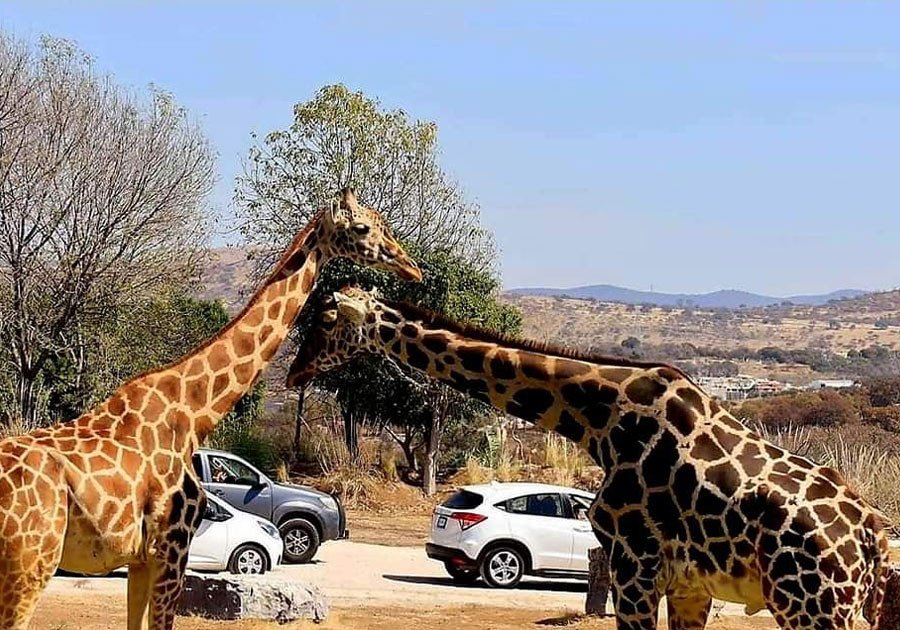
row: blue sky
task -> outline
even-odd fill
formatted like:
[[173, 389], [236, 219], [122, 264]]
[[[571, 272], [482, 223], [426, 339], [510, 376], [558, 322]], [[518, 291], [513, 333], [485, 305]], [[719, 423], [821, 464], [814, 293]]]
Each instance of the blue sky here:
[[598, 282], [676, 292], [737, 288], [780, 295], [846, 288], [885, 289], [900, 285], [900, 37], [900, 3], [811, 3], [366, 2], [306, 2], [64, 3], [3, 3], [0, 27], [27, 39], [46, 33], [74, 39], [123, 84], [140, 88], [152, 82], [169, 90], [201, 121], [219, 155], [219, 181], [212, 202], [227, 215], [234, 181], [255, 131], [262, 133], [289, 125], [293, 103], [308, 99], [323, 83], [342, 82], [439, 125], [443, 164], [480, 206], [500, 245], [504, 286], [571, 286]]

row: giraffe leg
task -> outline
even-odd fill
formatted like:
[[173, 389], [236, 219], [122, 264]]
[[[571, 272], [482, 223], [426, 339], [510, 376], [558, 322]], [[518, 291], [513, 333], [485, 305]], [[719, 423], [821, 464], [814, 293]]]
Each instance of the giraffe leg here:
[[44, 451], [33, 450], [21, 454], [18, 462], [5, 455], [0, 455], [0, 528], [0, 627], [9, 630], [23, 630], [27, 628], [41, 593], [55, 572], [61, 560], [67, 521], [67, 493], [57, 463], [48, 460]]
[[667, 595], [668, 624], [669, 630], [702, 630], [706, 628], [709, 612], [711, 608], [712, 600], [706, 593], [699, 592], [697, 593], [675, 593]]
[[149, 562], [142, 564], [133, 564], [128, 566], [128, 630], [146, 630], [149, 623], [149, 605], [151, 593], [152, 575], [152, 566]]
[[614, 541], [610, 556], [612, 594], [618, 630], [656, 630], [657, 626], [659, 604], [661, 595], [656, 585], [656, 571], [642, 568], [641, 564], [630, 552], [626, 552], [619, 541]]

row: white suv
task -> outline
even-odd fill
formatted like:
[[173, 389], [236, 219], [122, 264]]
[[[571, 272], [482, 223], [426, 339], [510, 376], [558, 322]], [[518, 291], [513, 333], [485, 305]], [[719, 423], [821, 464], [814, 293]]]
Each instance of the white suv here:
[[426, 546], [427, 556], [443, 562], [448, 573], [459, 583], [472, 583], [480, 576], [491, 587], [513, 588], [525, 574], [545, 577], [586, 577], [588, 569], [588, 550], [599, 544], [587, 519], [587, 512], [594, 498], [591, 493], [566, 487], [527, 483], [494, 483], [463, 487], [434, 510], [430, 538]]

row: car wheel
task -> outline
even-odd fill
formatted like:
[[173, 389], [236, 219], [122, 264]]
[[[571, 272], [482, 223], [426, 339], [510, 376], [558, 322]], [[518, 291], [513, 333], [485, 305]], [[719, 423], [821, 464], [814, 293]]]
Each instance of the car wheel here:
[[311, 561], [318, 549], [320, 542], [318, 532], [314, 525], [308, 520], [301, 518], [296, 518], [284, 522], [279, 528], [284, 544], [284, 561], [295, 563], [305, 563]]
[[259, 575], [266, 572], [268, 565], [267, 555], [262, 549], [255, 545], [249, 544], [245, 544], [237, 548], [233, 553], [229, 561], [228, 567], [229, 571], [236, 574], [253, 575]]
[[524, 560], [520, 552], [510, 547], [498, 547], [489, 551], [484, 557], [481, 563], [480, 570], [481, 576], [489, 586], [497, 588], [514, 588], [523, 577], [525, 568]]
[[465, 568], [456, 566], [448, 561], [444, 565], [447, 572], [455, 582], [462, 584], [472, 584], [479, 578], [479, 570], [472, 568]]

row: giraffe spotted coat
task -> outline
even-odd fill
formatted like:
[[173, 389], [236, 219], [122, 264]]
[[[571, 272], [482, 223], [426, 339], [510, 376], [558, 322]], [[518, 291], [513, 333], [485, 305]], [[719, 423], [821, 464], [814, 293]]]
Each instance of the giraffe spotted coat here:
[[795, 630], [850, 630], [860, 612], [875, 624], [886, 580], [887, 541], [882, 516], [845, 484], [837, 472], [790, 453], [766, 441], [732, 417], [679, 370], [666, 365], [580, 355], [463, 326], [411, 305], [381, 300], [360, 289], [348, 288], [337, 294], [323, 310], [317, 327], [301, 348], [288, 377], [294, 386], [363, 352], [378, 353], [422, 371], [504, 411], [555, 432], [580, 445], [607, 474], [589, 515], [598, 538], [609, 553], [617, 621], [619, 630], [654, 630], [661, 598], [666, 597], [670, 630], [704, 629], [713, 597], [745, 605], [748, 615], [768, 608], [781, 628]]
[[274, 270], [243, 311], [214, 338], [174, 364], [137, 377], [117, 389], [110, 398], [76, 420], [0, 441], [0, 630], [26, 629], [41, 591], [58, 567], [75, 572], [100, 574], [128, 565], [128, 629], [171, 629], [190, 543], [204, 511], [205, 498], [190, 464], [191, 454], [255, 381], [286, 336], [311, 291], [321, 265], [338, 255], [389, 270], [414, 281], [422, 277], [374, 210], [359, 205], [352, 191], [345, 190], [329, 209], [323, 211], [295, 238]]

